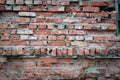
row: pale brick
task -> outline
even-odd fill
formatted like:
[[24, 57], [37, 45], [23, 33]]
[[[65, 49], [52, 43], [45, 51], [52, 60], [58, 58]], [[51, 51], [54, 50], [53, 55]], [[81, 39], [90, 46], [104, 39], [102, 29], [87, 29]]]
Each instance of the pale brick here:
[[19, 29], [18, 31], [17, 29], [17, 34], [33, 34], [33, 30], [25, 29]]
[[36, 16], [36, 13], [34, 12], [19, 12], [19, 14], [17, 15], [22, 16], [28, 16], [28, 17], [32, 16], [32, 17]]

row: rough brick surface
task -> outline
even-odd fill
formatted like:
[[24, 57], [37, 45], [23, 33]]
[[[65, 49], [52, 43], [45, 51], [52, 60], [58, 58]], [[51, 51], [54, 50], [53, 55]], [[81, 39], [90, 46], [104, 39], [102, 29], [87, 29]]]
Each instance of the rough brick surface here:
[[[117, 9], [115, 9], [116, 5], [116, 0], [0, 0], [0, 80], [23, 79], [32, 80], [30, 79], [37, 80], [41, 79], [50, 80], [54, 79], [57, 80], [67, 80], [65, 79], [74, 80], [120, 80], [119, 58], [120, 60], [120, 38], [117, 34]], [[89, 58], [95, 58], [93, 59], [87, 59]]]

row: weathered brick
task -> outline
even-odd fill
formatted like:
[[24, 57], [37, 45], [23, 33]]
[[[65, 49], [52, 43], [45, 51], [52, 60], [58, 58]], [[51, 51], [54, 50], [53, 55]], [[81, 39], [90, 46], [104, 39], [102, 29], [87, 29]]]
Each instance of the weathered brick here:
[[46, 8], [41, 6], [32, 6], [30, 9], [30, 11], [46, 11]]
[[18, 31], [17, 29], [17, 34], [33, 34], [33, 30], [25, 29], [19, 29]]
[[61, 41], [52, 41], [48, 43], [50, 46], [65, 46], [65, 43]]
[[42, 4], [42, 0], [34, 0], [34, 4]]
[[100, 10], [100, 8], [98, 7], [83, 7], [83, 12], [99, 12]]
[[28, 4], [33, 4], [33, 1], [31, 0], [25, 0], [25, 2], [23, 3]]
[[25, 2], [22, 0], [16, 0], [16, 4], [23, 4]]
[[0, 11], [6, 10], [5, 6], [0, 6]]
[[40, 22], [43, 23], [44, 22], [44, 18], [38, 18], [37, 17], [36, 22]]
[[0, 3], [1, 4], [5, 4], [5, 0], [1, 0]]
[[29, 38], [29, 36], [27, 35], [20, 35], [20, 40], [28, 40]]
[[40, 42], [31, 42], [30, 45], [33, 46], [44, 46], [48, 43], [46, 41], [42, 41]]
[[28, 44], [28, 42], [26, 41], [14, 41], [13, 44], [15, 46], [27, 46]]
[[38, 15], [41, 16], [50, 16], [48, 17], [53, 16], [53, 13], [51, 12], [39, 12]]
[[51, 31], [49, 30], [35, 30], [35, 33], [33, 34], [45, 34], [43, 35], [51, 34]]
[[104, 2], [92, 2], [91, 5], [94, 6], [108, 6], [108, 3]]
[[62, 19], [60, 18], [46, 18], [46, 22], [58, 23], [62, 23]]
[[84, 31], [80, 30], [70, 30], [69, 33], [71, 35], [84, 35], [86, 33]]
[[4, 57], [0, 57], [0, 62], [7, 62], [7, 58]]
[[48, 11], [56, 12], [56, 11], [60, 12], [58, 11], [65, 11], [65, 7], [51, 7], [47, 9], [49, 10]]
[[108, 13], [106, 12], [101, 12], [99, 13], [92, 13], [91, 16], [94, 17], [108, 17]]
[[3, 46], [11, 46], [11, 42], [9, 41], [0, 41], [0, 45]]
[[14, 4], [15, 2], [15, 0], [6, 0], [6, 4]]
[[79, 18], [67, 18], [63, 19], [63, 22], [79, 22], [80, 21]]
[[3, 36], [2, 35], [1, 40], [9, 40], [9, 36]]
[[58, 62], [56, 58], [41, 58], [40, 61], [44, 63], [57, 63]]
[[34, 12], [18, 12], [20, 13], [17, 15], [22, 16], [35, 17], [36, 15], [36, 13]]

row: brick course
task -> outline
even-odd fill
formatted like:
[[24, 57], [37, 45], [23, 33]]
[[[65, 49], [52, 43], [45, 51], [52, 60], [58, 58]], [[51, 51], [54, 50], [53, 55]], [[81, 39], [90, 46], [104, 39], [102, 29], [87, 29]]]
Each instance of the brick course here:
[[76, 80], [74, 79], [92, 80], [96, 79], [101, 80], [115, 80], [120, 79], [120, 70], [119, 66], [120, 50], [120, 37], [116, 35], [117, 33], [117, 12], [115, 8], [115, 0], [90, 0], [92, 1], [86, 0], [0, 0], [0, 67], [1, 71], [0, 74], [0, 79], [4, 80], [5, 79], [47, 79], [69, 79]]

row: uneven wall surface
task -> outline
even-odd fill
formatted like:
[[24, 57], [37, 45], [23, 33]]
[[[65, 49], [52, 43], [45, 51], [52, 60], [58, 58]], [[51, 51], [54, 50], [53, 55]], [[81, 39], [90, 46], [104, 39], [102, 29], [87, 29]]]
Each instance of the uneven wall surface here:
[[116, 4], [115, 0], [0, 0], [0, 80], [14, 79], [23, 80], [23, 79], [30, 80], [42, 79], [45, 80], [54, 80], [52, 79], [59, 80], [69, 79], [72, 80], [120, 80], [120, 38], [117, 34], [117, 12], [115, 8]]

